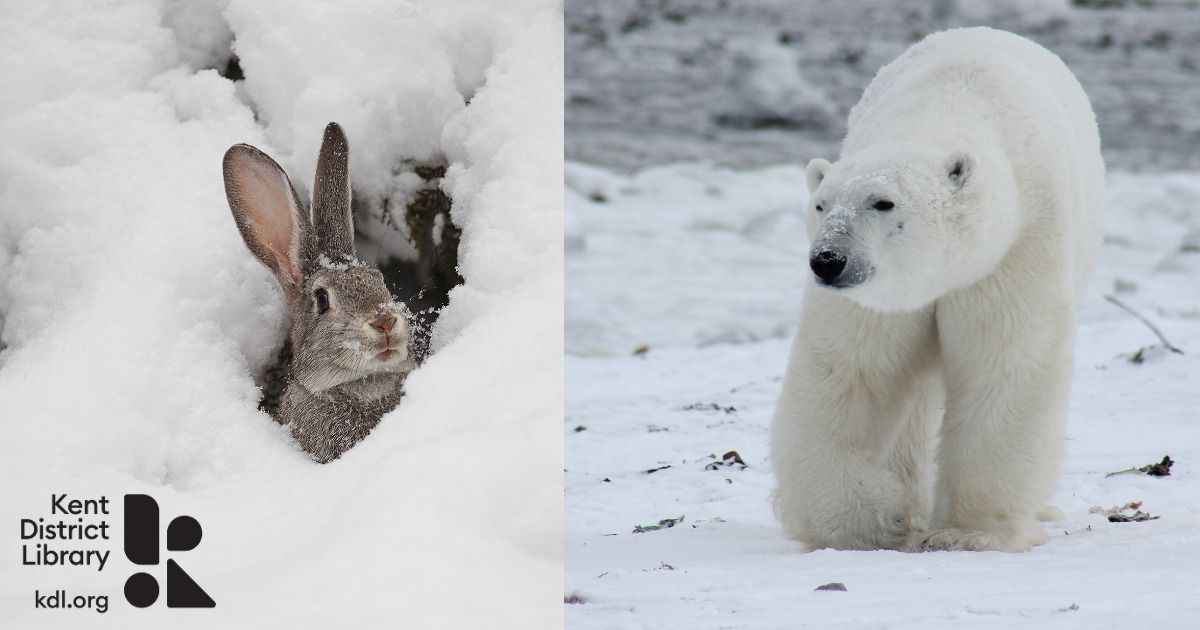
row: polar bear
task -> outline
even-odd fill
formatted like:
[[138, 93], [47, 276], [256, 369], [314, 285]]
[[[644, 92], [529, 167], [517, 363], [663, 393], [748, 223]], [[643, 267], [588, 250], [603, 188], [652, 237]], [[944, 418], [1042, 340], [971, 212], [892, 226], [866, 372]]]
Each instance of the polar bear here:
[[1025, 38], [988, 28], [967, 28], [932, 34], [880, 71], [850, 114], [848, 131], [837, 163], [815, 158], [807, 167], [810, 267], [801, 320], [772, 427], [771, 456], [778, 483], [774, 506], [787, 534], [815, 548], [931, 550], [946, 549], [1022, 551], [1047, 540], [1038, 520], [1053, 520], [1057, 508], [1044, 508], [1058, 477], [1073, 356], [1074, 308], [1101, 237], [1104, 167], [1095, 117], [1081, 85], [1057, 56]]

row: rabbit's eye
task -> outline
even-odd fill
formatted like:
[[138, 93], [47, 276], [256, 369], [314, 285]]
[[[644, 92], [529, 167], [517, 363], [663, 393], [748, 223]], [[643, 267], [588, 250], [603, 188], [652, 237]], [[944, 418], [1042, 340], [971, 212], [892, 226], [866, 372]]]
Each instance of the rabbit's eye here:
[[894, 208], [894, 203], [890, 201], [886, 200], [880, 200], [873, 203], [873, 208], [879, 211], [888, 211]]
[[328, 292], [323, 288], [319, 288], [314, 291], [314, 300], [317, 310], [318, 315], [327, 312], [330, 307]]

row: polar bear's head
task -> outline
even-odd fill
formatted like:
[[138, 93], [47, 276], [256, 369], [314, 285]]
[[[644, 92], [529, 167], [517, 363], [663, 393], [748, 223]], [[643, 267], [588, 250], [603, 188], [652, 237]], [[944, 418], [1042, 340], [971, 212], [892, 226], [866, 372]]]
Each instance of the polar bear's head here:
[[839, 292], [864, 306], [882, 311], [906, 311], [919, 309], [950, 291], [976, 282], [994, 269], [1015, 237], [1017, 226], [1011, 173], [998, 168], [982, 173], [975, 156], [965, 152], [947, 152], [921, 145], [883, 145], [878, 152], [845, 158], [833, 164], [823, 159], [812, 159], [807, 168], [807, 181], [810, 194], [807, 222], [811, 242], [810, 265], [816, 285]]

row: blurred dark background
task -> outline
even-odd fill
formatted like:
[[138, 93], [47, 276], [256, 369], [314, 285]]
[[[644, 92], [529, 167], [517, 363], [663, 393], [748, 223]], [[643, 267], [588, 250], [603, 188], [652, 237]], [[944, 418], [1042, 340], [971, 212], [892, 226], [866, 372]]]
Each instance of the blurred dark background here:
[[928, 0], [905, 2], [786, 0], [566, 0], [566, 158], [626, 170], [667, 162], [703, 160], [740, 168], [837, 156], [847, 114], [877, 70], [926, 34], [958, 26], [987, 25], [1023, 34], [1055, 52], [1073, 69], [1090, 96], [1100, 124], [1109, 169], [1167, 170], [1200, 168], [1200, 0], [1025, 0], [1006, 2], [987, 0]]

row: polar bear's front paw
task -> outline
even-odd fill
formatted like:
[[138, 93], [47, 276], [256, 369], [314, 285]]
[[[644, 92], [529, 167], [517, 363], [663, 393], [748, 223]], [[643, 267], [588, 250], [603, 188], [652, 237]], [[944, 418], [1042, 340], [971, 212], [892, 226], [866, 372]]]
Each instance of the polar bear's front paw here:
[[927, 551], [950, 550], [1022, 552], [1046, 542], [1049, 537], [1035, 519], [1029, 518], [996, 523], [989, 523], [987, 527], [971, 528], [961, 528], [945, 527], [912, 536], [906, 546], [906, 551]]
[[904, 548], [906, 541], [922, 532], [916, 528], [906, 507], [894, 507], [878, 514], [879, 522], [875, 542], [870, 548], [894, 549], [898, 550]]
[[800, 540], [812, 549], [829, 548], [848, 550], [903, 549], [915, 531], [924, 531], [924, 515], [915, 512], [901, 483], [866, 465], [851, 469], [850, 479], [822, 478], [812, 475], [805, 477], [805, 483], [790, 487], [781, 485], [775, 496], [776, 511], [789, 537]]
[[910, 540], [905, 550], [912, 552], [965, 550], [973, 551], [1005, 550], [1006, 546], [995, 536], [985, 532], [946, 528], [917, 534]]
[[914, 534], [913, 523], [906, 505], [899, 503], [888, 503], [883, 505], [859, 505], [853, 511], [842, 514], [831, 530], [828, 542], [820, 545], [840, 549], [857, 549], [861, 550], [882, 549], [903, 549], [906, 543]]

